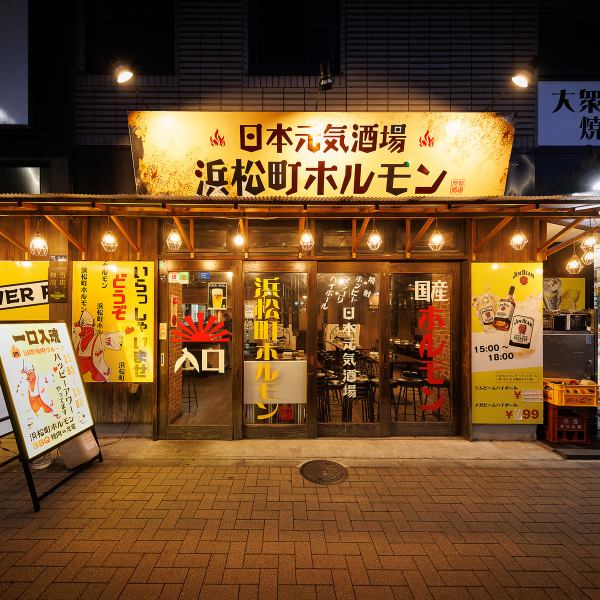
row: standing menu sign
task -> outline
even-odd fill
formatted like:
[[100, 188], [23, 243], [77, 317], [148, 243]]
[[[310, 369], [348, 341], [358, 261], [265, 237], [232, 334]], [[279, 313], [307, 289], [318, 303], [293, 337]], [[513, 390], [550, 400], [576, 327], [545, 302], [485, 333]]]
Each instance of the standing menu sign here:
[[472, 325], [472, 422], [478, 424], [538, 424], [543, 422], [543, 274], [542, 263], [473, 263], [472, 268], [472, 302], [473, 306]]
[[2, 387], [35, 509], [39, 511], [39, 500], [47, 494], [37, 495], [29, 466], [29, 462], [95, 426], [86, 396], [69, 333], [66, 323], [29, 322], [0, 324], [0, 362], [2, 373]]
[[2, 393], [0, 389], [0, 437], [4, 436], [12, 432], [12, 427], [11, 425], [7, 407], [6, 406], [6, 402]]

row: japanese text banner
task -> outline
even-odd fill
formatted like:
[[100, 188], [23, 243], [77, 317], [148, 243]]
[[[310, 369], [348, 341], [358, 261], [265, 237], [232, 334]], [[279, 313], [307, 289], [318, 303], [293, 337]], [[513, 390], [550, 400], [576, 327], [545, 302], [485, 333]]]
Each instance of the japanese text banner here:
[[472, 263], [472, 337], [471, 341], [472, 371], [472, 422], [486, 424], [538, 424], [543, 422], [543, 272], [542, 263]]
[[137, 194], [203, 195], [217, 198], [247, 196], [276, 197], [324, 197], [401, 198], [405, 196], [442, 197], [495, 196], [504, 194], [509, 160], [515, 130], [508, 120], [494, 113], [439, 113], [347, 112], [339, 113], [281, 112], [177, 112], [145, 111], [128, 114]]
[[150, 262], [130, 261], [105, 262], [95, 261], [74, 261], [73, 266], [73, 301], [72, 308], [73, 330], [73, 341], [79, 366], [85, 382], [153, 382], [154, 316], [154, 264]]

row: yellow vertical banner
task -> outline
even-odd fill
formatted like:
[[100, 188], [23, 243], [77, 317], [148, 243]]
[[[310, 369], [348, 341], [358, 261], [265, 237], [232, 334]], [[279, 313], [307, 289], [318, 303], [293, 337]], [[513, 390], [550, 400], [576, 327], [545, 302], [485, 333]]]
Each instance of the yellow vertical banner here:
[[543, 421], [543, 263], [472, 263], [472, 332], [471, 345], [472, 367], [472, 422], [478, 424], [537, 424]]
[[49, 261], [0, 261], [0, 321], [8, 321], [49, 320], [48, 290], [48, 277]]
[[72, 334], [75, 351], [82, 376], [86, 382], [152, 382], [154, 358], [154, 262], [132, 261], [103, 262], [99, 261], [74, 261], [73, 266]]

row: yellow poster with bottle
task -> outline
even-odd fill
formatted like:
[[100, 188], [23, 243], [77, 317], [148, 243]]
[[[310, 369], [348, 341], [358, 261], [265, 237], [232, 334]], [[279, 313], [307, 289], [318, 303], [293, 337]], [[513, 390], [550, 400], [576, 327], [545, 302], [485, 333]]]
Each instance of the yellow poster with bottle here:
[[471, 272], [472, 290], [472, 330], [471, 345], [472, 367], [472, 423], [477, 424], [538, 424], [543, 422], [543, 263], [473, 263]]

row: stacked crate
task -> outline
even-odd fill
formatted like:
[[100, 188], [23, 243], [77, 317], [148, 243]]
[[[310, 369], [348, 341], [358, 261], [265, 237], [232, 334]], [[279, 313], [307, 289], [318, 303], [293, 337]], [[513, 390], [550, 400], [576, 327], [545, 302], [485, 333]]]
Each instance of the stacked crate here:
[[589, 443], [589, 429], [590, 409], [596, 409], [598, 402], [598, 384], [592, 384], [581, 385], [576, 380], [566, 379], [544, 379], [544, 397], [546, 409], [546, 439], [551, 442], [558, 443], [565, 443], [584, 444]]

